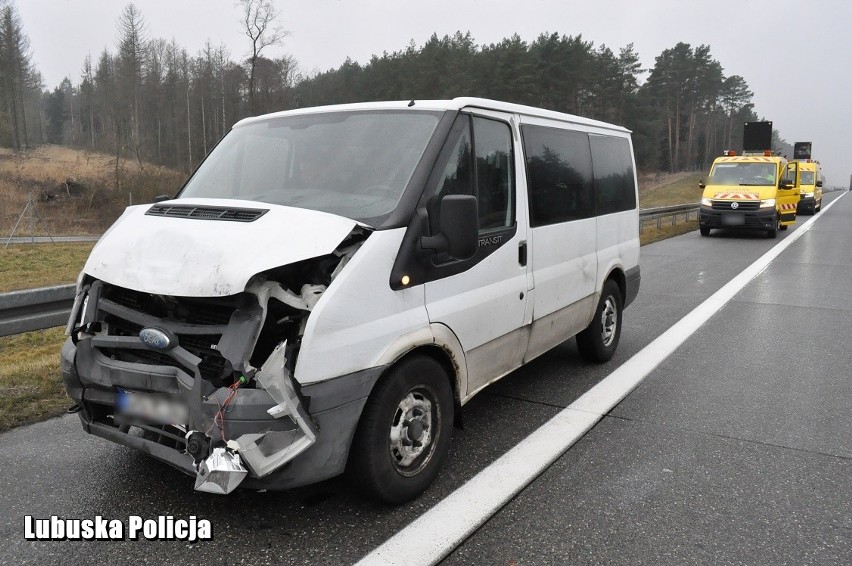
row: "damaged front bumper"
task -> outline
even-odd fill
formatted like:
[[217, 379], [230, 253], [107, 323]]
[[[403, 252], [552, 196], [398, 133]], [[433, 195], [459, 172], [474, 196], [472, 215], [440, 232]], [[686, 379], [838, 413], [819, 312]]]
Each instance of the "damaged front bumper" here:
[[[71, 337], [61, 349], [62, 375], [68, 394], [79, 404], [82, 427], [90, 433], [147, 453], [197, 478], [196, 488], [226, 494], [238, 485], [259, 489], [283, 489], [321, 481], [344, 471], [351, 441], [366, 399], [383, 369], [377, 367], [300, 388], [286, 359], [296, 351], [283, 340], [261, 352], [263, 359], [257, 370], [249, 362], [264, 338], [267, 305], [248, 296], [224, 305], [213, 304], [203, 313], [187, 316], [186, 309], [200, 311], [204, 305], [177, 300], [163, 307], [144, 302], [162, 300], [95, 281], [80, 293], [69, 326]], [[125, 411], [127, 396], [167, 407], [180, 406], [186, 411]], [[140, 336], [140, 329], [155, 328], [167, 339], [154, 347]], [[212, 481], [212, 472], [227, 472], [225, 481]], [[239, 376], [248, 384], [239, 388]]]

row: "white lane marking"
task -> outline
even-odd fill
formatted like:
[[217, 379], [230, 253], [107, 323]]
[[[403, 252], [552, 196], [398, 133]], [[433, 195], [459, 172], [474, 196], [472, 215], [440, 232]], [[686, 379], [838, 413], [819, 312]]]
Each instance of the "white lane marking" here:
[[832, 206], [841, 199], [842, 195], [823, 208], [819, 215], [811, 218], [648, 345], [624, 363], [591, 389], [470, 480], [359, 561], [358, 565], [398, 564], [408, 566], [434, 564], [446, 556], [546, 469], [639, 384], [643, 379], [717, 312], [776, 258], [799, 238]]

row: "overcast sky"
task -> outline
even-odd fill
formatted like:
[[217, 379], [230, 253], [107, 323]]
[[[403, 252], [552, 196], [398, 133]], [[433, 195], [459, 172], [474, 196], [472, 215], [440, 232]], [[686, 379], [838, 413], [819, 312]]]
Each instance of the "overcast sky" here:
[[[401, 50], [413, 39], [419, 46], [434, 33], [442, 35], [469, 30], [478, 44], [492, 43], [516, 33], [529, 42], [543, 32], [578, 35], [598, 46], [604, 43], [615, 51], [632, 42], [646, 68], [651, 67], [657, 54], [681, 41], [694, 45], [710, 44], [712, 56], [722, 65], [725, 75], [743, 75], [753, 91], [757, 114], [770, 120], [788, 142], [813, 141], [814, 157], [821, 160], [828, 183], [847, 186], [852, 172], [852, 115], [848, 102], [852, 96], [852, 2], [845, 0], [462, 0], [274, 0], [281, 13], [281, 27], [291, 33], [282, 47], [268, 52], [271, 57], [287, 52], [296, 58], [303, 72], [336, 68], [348, 57], [365, 64], [372, 54]], [[67, 75], [77, 85], [84, 57], [90, 53], [94, 60], [104, 48], [116, 51], [116, 21], [126, 3], [121, 0], [14, 0], [31, 41], [34, 61], [51, 90]], [[135, 0], [146, 24], [149, 37], [173, 38], [194, 55], [209, 38], [214, 45], [225, 43], [234, 59], [243, 58], [249, 45], [241, 29], [235, 0]]]

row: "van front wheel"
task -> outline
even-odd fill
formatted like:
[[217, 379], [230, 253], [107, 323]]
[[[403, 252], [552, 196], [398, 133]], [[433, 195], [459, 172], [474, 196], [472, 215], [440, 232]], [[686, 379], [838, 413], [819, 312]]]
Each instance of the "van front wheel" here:
[[389, 504], [399, 504], [412, 500], [425, 490], [433, 481], [448, 453], [454, 416], [453, 397], [446, 372], [436, 360], [425, 356], [412, 356], [393, 367], [376, 386], [366, 404], [350, 451], [349, 470], [355, 485], [369, 496]]
[[612, 358], [619, 342], [622, 320], [622, 302], [620, 289], [613, 280], [608, 280], [604, 286], [602, 294], [591, 323], [588, 327], [577, 335], [576, 340], [579, 351], [582, 357], [588, 361], [602, 363]]

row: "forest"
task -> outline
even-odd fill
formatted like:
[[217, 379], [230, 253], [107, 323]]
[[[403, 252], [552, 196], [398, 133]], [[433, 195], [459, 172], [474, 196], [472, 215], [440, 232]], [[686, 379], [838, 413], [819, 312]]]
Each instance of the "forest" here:
[[[743, 122], [757, 119], [748, 82], [739, 75], [726, 76], [722, 65], [712, 57], [710, 46], [679, 43], [657, 55], [651, 69], [644, 69], [631, 42], [615, 49], [574, 36], [545, 31], [529, 43], [517, 35], [482, 46], [469, 33], [459, 32], [377, 55], [363, 64], [348, 59], [335, 69], [305, 74], [294, 57], [267, 58], [264, 48], [284, 42], [280, 19], [271, 0], [241, 0], [242, 25], [250, 55], [237, 61], [225, 46], [210, 43], [193, 55], [175, 41], [149, 37], [142, 12], [132, 3], [125, 6], [117, 22], [117, 45], [81, 62], [79, 77], [68, 77], [51, 89], [45, 85], [34, 60], [24, 26], [11, 0], [0, 0], [0, 146], [21, 150], [47, 142], [111, 153], [118, 158], [151, 162], [191, 172], [234, 123], [247, 116], [308, 106], [377, 100], [439, 99], [466, 96], [485, 97], [560, 111], [623, 125], [632, 130], [638, 166], [645, 171], [703, 170], [724, 149], [740, 149]], [[777, 150], [786, 145], [775, 132]]]

